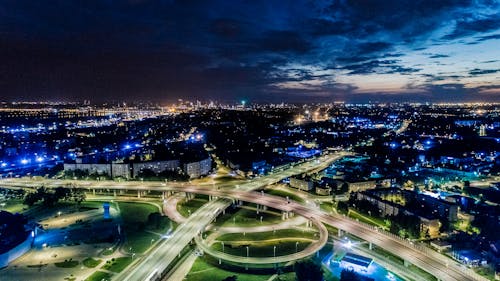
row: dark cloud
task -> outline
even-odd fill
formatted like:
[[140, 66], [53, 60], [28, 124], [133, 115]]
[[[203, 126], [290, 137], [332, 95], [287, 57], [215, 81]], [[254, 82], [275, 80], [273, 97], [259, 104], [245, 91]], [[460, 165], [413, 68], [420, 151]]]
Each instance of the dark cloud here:
[[478, 19], [473, 16], [469, 17], [470, 18], [461, 19], [456, 22], [455, 29], [449, 34], [443, 37], [445, 40], [455, 39], [467, 36], [475, 35], [479, 33], [491, 31], [498, 29], [500, 25], [500, 13], [498, 13], [485, 18], [480, 18]]
[[369, 42], [367, 43], [363, 43], [358, 45], [357, 47], [357, 51], [358, 55], [370, 54], [377, 53], [385, 51], [390, 50], [393, 45], [391, 43], [385, 42]]
[[500, 69], [474, 69], [469, 72], [470, 75], [475, 76], [487, 74], [490, 74], [500, 72]]
[[310, 43], [302, 37], [299, 33], [292, 31], [270, 31], [266, 32], [259, 42], [261, 47], [263, 51], [282, 52], [292, 52], [303, 53], [309, 51], [312, 47]]
[[[426, 67], [402, 63], [407, 50], [424, 50], [434, 44], [444, 44], [456, 39], [474, 43], [498, 39], [498, 34], [489, 34], [499, 27], [498, 14], [491, 14], [499, 1], [432, 0], [404, 1], [337, 0], [229, 1], [225, 0], [105, 1], [92, 0], [84, 1], [50, 0], [44, 1], [17, 0], [0, 2], [0, 91], [4, 99], [84, 99], [129, 99], [174, 100], [180, 97], [204, 98], [230, 100], [244, 96], [264, 100], [271, 97], [276, 100], [289, 97], [309, 101], [311, 96], [321, 99], [335, 98], [343, 94], [348, 100], [358, 89], [358, 85], [343, 84], [336, 81], [338, 71], [359, 75], [394, 74], [417, 75]], [[456, 22], [451, 31], [438, 42], [430, 40], [435, 32], [448, 25], [452, 21]], [[275, 85], [289, 82], [302, 83], [304, 90], [293, 90]], [[447, 56], [442, 54], [429, 54], [430, 58], [438, 59]], [[480, 75], [480, 65], [469, 74]], [[438, 81], [438, 75], [424, 79]], [[315, 69], [324, 70], [319, 74], [315, 73]], [[433, 90], [424, 85], [423, 90]]]
[[240, 35], [242, 30], [241, 22], [233, 19], [221, 18], [217, 19], [215, 19], [211, 24], [211, 31], [216, 34], [222, 37], [224, 37], [230, 39], [236, 37]]
[[477, 39], [477, 41], [481, 41], [496, 40], [500, 39], [500, 34], [494, 34], [492, 35], [482, 36]]
[[449, 57], [449, 55], [439, 54], [432, 54], [434, 55], [430, 55], [429, 58], [445, 58]]
[[342, 69], [349, 70], [349, 74], [368, 74], [372, 73], [385, 74], [407, 74], [416, 72], [420, 71], [420, 69], [405, 67], [398, 64], [401, 61], [397, 60], [373, 60], [363, 63], [353, 64], [342, 67]]

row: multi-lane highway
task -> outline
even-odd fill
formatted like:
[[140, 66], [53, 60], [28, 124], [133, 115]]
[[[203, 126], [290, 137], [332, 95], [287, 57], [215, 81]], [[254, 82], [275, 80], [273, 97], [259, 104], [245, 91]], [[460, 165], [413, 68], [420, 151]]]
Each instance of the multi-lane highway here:
[[[170, 238], [160, 243], [158, 247], [156, 248], [140, 261], [135, 263], [132, 268], [124, 271], [115, 278], [117, 280], [155, 280], [159, 274], [165, 270], [186, 245], [226, 208], [231, 204], [230, 200], [222, 199], [209, 202], [199, 209], [185, 222], [179, 226]], [[30, 179], [4, 179], [0, 185], [6, 187], [20, 187], [29, 188], [42, 185], [48, 188], [68, 185], [72, 185], [79, 188], [92, 189], [127, 190], [150, 191], [150, 190], [163, 191], [169, 190], [189, 192], [198, 190], [197, 189], [180, 183], [165, 183], [161, 184], [152, 182], [117, 182], [107, 181], [103, 182], [89, 181], [74, 181], [39, 179], [34, 180]], [[325, 155], [315, 159], [299, 164], [291, 166], [287, 169], [277, 170], [272, 174], [244, 182], [238, 185], [219, 186], [220, 190], [238, 190], [244, 193], [261, 188], [269, 184], [273, 184], [293, 175], [301, 174], [316, 169], [323, 169], [327, 167], [333, 162], [345, 156], [350, 155], [348, 152], [337, 152], [339, 153]], [[205, 192], [195, 192], [208, 194], [212, 191], [217, 190], [210, 185], [204, 186], [197, 186]]]
[[[405, 260], [421, 268], [442, 280], [454, 280], [458, 281], [471, 280], [487, 280], [449, 258], [425, 247], [414, 245], [393, 235], [336, 214], [329, 214], [320, 210], [278, 197], [252, 191], [295, 174], [303, 173], [323, 166], [327, 166], [333, 161], [347, 154], [328, 155], [290, 168], [237, 186], [233, 188], [222, 188], [216, 189], [206, 186], [181, 185], [177, 184], [162, 185], [151, 183], [140, 183], [135, 185], [122, 183], [84, 182], [76, 187], [91, 189], [103, 188], [108, 189], [130, 189], [163, 191], [170, 190], [182, 192], [196, 193], [234, 199], [259, 204], [294, 213], [313, 220], [317, 220], [343, 230], [399, 256]], [[232, 202], [227, 199], [218, 199], [206, 204], [189, 217], [187, 221], [179, 226], [170, 239], [164, 241], [133, 268], [124, 272], [116, 278], [122, 280], [149, 280], [164, 269], [174, 260], [175, 256], [223, 210]], [[0, 182], [0, 185], [7, 187], [28, 187], [35, 184], [14, 179]], [[61, 186], [54, 182], [46, 181], [44, 183], [45, 187]]]

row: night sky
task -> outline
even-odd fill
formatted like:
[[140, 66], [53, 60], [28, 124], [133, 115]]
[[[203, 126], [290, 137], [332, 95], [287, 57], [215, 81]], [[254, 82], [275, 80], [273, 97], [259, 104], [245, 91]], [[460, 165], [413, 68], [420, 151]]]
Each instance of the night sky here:
[[0, 4], [0, 100], [19, 100], [67, 101], [89, 99], [93, 101], [148, 101], [171, 102], [179, 98], [224, 101], [230, 102], [245, 99], [251, 102], [410, 101], [500, 101], [500, 1], [404, 0], [359, 1], [265, 0], [178, 1], [48, 0], [2, 0]]

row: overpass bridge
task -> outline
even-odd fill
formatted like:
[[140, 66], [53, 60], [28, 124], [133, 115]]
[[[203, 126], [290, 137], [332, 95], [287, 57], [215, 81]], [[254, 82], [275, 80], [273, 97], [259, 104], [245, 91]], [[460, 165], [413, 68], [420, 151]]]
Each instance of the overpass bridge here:
[[[439, 280], [460, 281], [472, 280], [482, 281], [487, 279], [453, 260], [422, 245], [414, 244], [395, 235], [337, 214], [332, 214], [279, 197], [253, 191], [266, 185], [275, 183], [286, 177], [316, 169], [321, 166], [327, 166], [332, 162], [347, 155], [345, 152], [333, 155], [323, 156], [318, 159], [294, 166], [289, 169], [264, 177], [259, 178], [233, 188], [223, 188], [215, 189], [211, 187], [176, 184], [140, 183], [88, 182], [74, 182], [75, 187], [90, 190], [94, 189], [151, 191], [170, 192], [182, 192], [208, 195], [212, 198], [219, 198], [206, 204], [192, 214], [186, 222], [180, 225], [170, 238], [164, 241], [139, 263], [131, 269], [127, 270], [116, 276], [117, 280], [155, 280], [157, 272], [162, 272], [175, 258], [189, 242], [202, 232], [207, 225], [211, 222], [232, 203], [238, 200], [271, 207], [286, 212], [292, 212], [312, 220], [317, 220], [358, 237], [393, 253], [439, 278]], [[7, 188], [27, 188], [32, 187], [37, 183], [15, 179], [1, 180], [0, 185]], [[48, 188], [61, 186], [61, 182], [44, 180], [43, 185]]]

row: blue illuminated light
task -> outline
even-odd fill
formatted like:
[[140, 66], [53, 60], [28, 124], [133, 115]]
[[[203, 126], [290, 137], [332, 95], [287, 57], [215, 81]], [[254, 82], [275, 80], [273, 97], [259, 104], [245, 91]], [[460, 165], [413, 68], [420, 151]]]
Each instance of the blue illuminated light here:
[[7, 163], [1, 163], [1, 167], [6, 167], [7, 165]]
[[20, 163], [21, 161], [21, 164], [25, 165], [28, 164], [29, 161], [26, 159], [21, 159]]
[[44, 158], [42, 157], [37, 157], [36, 160], [36, 162], [43, 162]]

